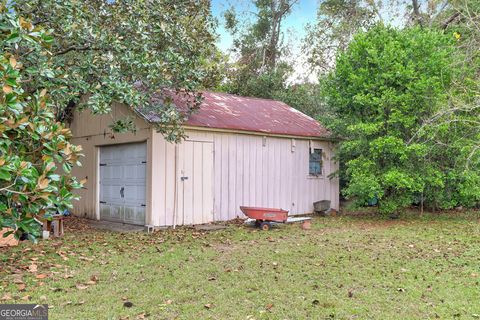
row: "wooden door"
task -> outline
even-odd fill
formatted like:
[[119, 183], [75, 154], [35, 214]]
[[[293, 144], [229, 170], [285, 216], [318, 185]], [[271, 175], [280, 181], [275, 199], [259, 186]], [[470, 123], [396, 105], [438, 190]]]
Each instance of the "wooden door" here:
[[214, 221], [213, 209], [214, 195], [213, 181], [214, 155], [213, 142], [191, 141], [184, 141], [179, 147], [178, 195], [177, 201], [178, 209], [178, 219], [177, 223], [186, 225], [197, 224], [202, 224]]

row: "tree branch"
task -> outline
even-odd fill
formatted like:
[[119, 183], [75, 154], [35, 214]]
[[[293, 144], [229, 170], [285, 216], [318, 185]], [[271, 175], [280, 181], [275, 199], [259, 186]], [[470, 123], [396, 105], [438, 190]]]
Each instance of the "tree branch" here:
[[89, 43], [88, 45], [80, 46], [72, 46], [68, 47], [63, 50], [57, 52], [52, 55], [57, 56], [65, 54], [71, 51], [78, 51], [97, 50], [102, 50], [99, 48], [93, 48]]
[[458, 11], [456, 12], [451, 16], [442, 24], [441, 28], [445, 30], [451, 22], [452, 23], [460, 14], [460, 12]]

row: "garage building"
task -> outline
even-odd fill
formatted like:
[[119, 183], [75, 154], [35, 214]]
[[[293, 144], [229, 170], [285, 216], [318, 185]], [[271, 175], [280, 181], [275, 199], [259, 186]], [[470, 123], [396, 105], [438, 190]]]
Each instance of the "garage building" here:
[[[167, 142], [162, 135], [155, 130], [154, 124], [157, 120], [155, 114], [145, 115], [121, 104], [113, 105], [111, 113], [106, 115], [93, 115], [88, 111], [76, 111], [71, 126], [74, 144], [82, 145], [85, 156], [81, 161], [83, 166], [74, 169], [74, 173], [79, 179], [88, 178], [85, 187], [78, 192], [82, 199], [74, 203], [74, 214], [94, 219], [140, 225], [166, 226], [200, 224], [243, 217], [240, 206], [274, 207], [289, 210], [291, 215], [305, 214], [313, 212], [313, 201], [330, 200], [332, 208], [339, 209], [339, 179], [329, 176], [338, 169], [334, 156], [335, 144], [327, 130], [315, 120], [279, 101], [243, 97], [222, 93], [204, 92], [201, 106], [184, 124], [187, 139], [178, 144]], [[136, 133], [113, 133], [109, 126], [114, 120], [132, 116], [137, 127]]]

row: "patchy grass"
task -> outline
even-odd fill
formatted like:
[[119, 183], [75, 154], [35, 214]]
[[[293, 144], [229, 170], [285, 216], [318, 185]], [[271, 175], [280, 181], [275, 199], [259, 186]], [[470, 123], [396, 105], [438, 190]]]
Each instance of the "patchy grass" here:
[[232, 225], [225, 230], [204, 234], [187, 228], [148, 234], [120, 234], [89, 229], [81, 219], [74, 219], [77, 231], [69, 230], [63, 239], [42, 241], [38, 246], [23, 242], [19, 247], [0, 251], [0, 288], [2, 303], [49, 303], [51, 319], [133, 319], [140, 318], [163, 319], [382, 319], [442, 318], [471, 319], [480, 318], [480, 229], [478, 213], [460, 217], [448, 216], [416, 218], [408, 217], [394, 221], [363, 217], [315, 218], [311, 230], [304, 231], [297, 225], [284, 225], [266, 233], [248, 227]]

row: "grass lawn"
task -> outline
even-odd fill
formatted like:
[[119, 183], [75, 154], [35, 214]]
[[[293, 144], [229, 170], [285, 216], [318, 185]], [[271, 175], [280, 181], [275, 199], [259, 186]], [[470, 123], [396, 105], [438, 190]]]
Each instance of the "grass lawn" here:
[[250, 227], [231, 225], [226, 230], [204, 233], [185, 228], [148, 234], [138, 233], [121, 234], [89, 229], [82, 219], [74, 219], [76, 230], [69, 230], [64, 238], [42, 241], [37, 246], [24, 242], [18, 247], [0, 250], [0, 303], [49, 303], [51, 319], [330, 319], [471, 319], [480, 318], [480, 225], [478, 212], [457, 217], [450, 215], [420, 218], [405, 217], [394, 221], [365, 217], [314, 218], [311, 230], [302, 230], [299, 225], [284, 225], [268, 232], [258, 231]]

